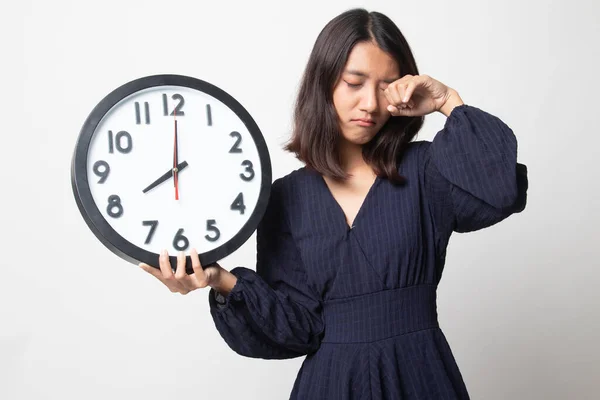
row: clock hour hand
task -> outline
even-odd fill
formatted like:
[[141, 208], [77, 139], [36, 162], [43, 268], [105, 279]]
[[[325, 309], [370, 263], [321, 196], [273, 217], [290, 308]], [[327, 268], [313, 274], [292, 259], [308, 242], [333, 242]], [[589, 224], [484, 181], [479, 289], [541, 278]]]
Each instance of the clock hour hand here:
[[[143, 188], [143, 193], [146, 193], [155, 187], [172, 177], [173, 177], [175, 172], [173, 168], [168, 171], [148, 186], [144, 189]], [[188, 166], [188, 164], [185, 160], [177, 165], [177, 173], [181, 172], [184, 169]]]

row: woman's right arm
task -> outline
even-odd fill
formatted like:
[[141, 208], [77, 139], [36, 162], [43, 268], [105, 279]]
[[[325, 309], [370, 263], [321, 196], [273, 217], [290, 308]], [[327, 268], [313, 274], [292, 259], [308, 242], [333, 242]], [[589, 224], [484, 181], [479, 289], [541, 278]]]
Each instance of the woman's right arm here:
[[[230, 273], [236, 278], [235, 284], [227, 294], [220, 290], [211, 289], [209, 296], [210, 309], [215, 325], [223, 338], [230, 347], [239, 354], [250, 357], [272, 359], [293, 358], [312, 353], [319, 348], [324, 328], [321, 311], [321, 303], [313, 289], [309, 285], [305, 268], [289, 228], [288, 216], [286, 214], [284, 181], [281, 179], [274, 181], [267, 209], [257, 229], [257, 260], [256, 271], [242, 267], [233, 268]], [[223, 295], [223, 304], [219, 304], [216, 297], [217, 291]]]
[[[173, 274], [166, 254], [160, 257], [160, 271], [141, 263], [143, 269], [153, 274], [173, 291], [185, 294], [197, 288], [210, 286], [209, 299], [210, 311], [217, 329], [227, 344], [238, 354], [255, 358], [275, 359], [294, 358], [314, 352], [319, 348], [324, 327], [322, 320], [320, 301], [308, 283], [305, 269], [291, 233], [285, 210], [283, 180], [274, 181], [267, 209], [257, 229], [257, 262], [256, 271], [241, 266], [228, 271], [216, 264], [203, 269], [195, 251], [190, 252], [194, 274], [185, 275], [185, 256], [179, 255], [177, 272]], [[220, 293], [221, 305], [216, 299]]]

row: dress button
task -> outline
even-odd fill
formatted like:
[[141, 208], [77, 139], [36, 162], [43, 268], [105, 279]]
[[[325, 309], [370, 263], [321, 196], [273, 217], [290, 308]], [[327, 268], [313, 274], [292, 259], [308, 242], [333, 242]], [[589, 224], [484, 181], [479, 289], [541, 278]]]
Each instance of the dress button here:
[[215, 291], [216, 294], [215, 297], [217, 303], [223, 305], [226, 303], [225, 298], [221, 293]]

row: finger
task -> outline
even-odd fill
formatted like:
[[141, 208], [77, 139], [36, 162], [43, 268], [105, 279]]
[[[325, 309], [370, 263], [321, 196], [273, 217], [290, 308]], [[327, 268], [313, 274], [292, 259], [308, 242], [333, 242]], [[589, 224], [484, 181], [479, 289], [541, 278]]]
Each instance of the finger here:
[[416, 77], [410, 74], [406, 74], [399, 79], [393, 82], [394, 83], [406, 84], [407, 83]]
[[390, 105], [394, 105], [395, 104], [391, 95], [392, 88], [390, 83], [387, 88], [383, 91], [385, 96], [387, 100]]
[[394, 97], [392, 94], [397, 90], [388, 86], [384, 92], [385, 95], [388, 102], [388, 110], [392, 116], [397, 116], [399, 115], [398, 111], [400, 110], [401, 103], [397, 103], [397, 96]]
[[395, 107], [397, 106], [388, 105], [387, 109], [393, 117], [394, 116], [414, 116], [415, 112], [410, 108], [409, 109], [407, 105], [401, 106]]
[[405, 103], [409, 103], [414, 92], [419, 83], [420, 82], [416, 79], [409, 82], [406, 87], [402, 100]]
[[401, 104], [402, 104], [402, 97], [406, 83], [395, 82], [395, 83], [389, 86], [388, 86], [387, 90], [389, 91], [389, 96], [388, 101], [389, 99], [390, 104], [397, 106]]
[[145, 263], [141, 263], [137, 265], [142, 269], [158, 279], [163, 283], [165, 283], [163, 280], [162, 274], [160, 270], [149, 265]]
[[163, 250], [159, 258], [159, 264], [165, 285], [173, 292], [178, 292], [185, 293], [190, 292], [184, 287], [175, 279], [170, 262], [169, 256], [167, 250]]
[[388, 105], [387, 109], [393, 117], [394, 116], [408, 116], [407, 110], [406, 106], [398, 106]]
[[169, 255], [167, 250], [162, 250], [162, 251], [159, 257], [159, 266], [162, 273], [164, 279], [168, 279], [173, 277], [173, 273], [172, 268], [170, 262]]
[[181, 281], [185, 278], [187, 274], [185, 270], [185, 265], [186, 259], [185, 255], [183, 251], [179, 251], [177, 257], [177, 266], [175, 274], [175, 278], [179, 281]]
[[207, 279], [206, 274], [200, 262], [198, 253], [194, 247], [190, 252], [190, 256], [192, 264], [192, 268], [193, 268], [196, 281], [197, 281], [198, 287], [202, 288], [207, 286]]
[[175, 275], [175, 278], [179, 283], [182, 286], [189, 292], [197, 288], [194, 282], [191, 278], [187, 273], [186, 268], [186, 257], [183, 251], [179, 251], [177, 258], [177, 267]]
[[144, 263], [142, 263], [138, 264], [138, 266], [145, 271], [149, 273], [157, 279], [168, 288], [172, 293], [178, 292], [178, 290], [167, 282], [165, 280], [163, 276], [161, 271], [149, 265]]

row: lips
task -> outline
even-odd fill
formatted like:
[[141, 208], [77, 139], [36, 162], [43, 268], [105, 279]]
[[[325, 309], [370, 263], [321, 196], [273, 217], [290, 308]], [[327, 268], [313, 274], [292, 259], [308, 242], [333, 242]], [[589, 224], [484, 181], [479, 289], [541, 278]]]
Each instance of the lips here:
[[375, 121], [370, 119], [353, 119], [352, 121], [356, 124], [363, 127], [370, 127], [375, 125]]

